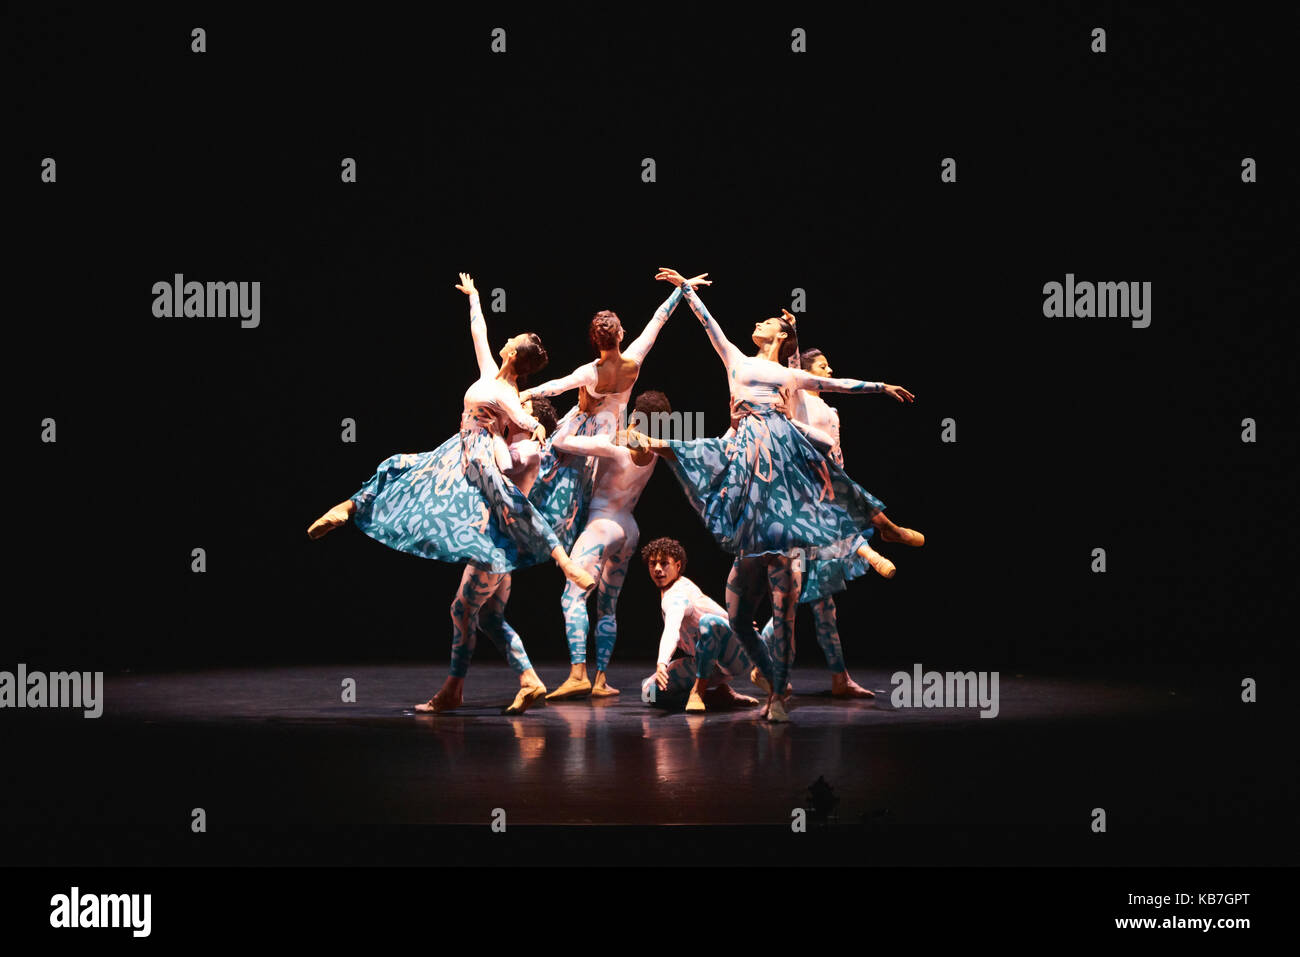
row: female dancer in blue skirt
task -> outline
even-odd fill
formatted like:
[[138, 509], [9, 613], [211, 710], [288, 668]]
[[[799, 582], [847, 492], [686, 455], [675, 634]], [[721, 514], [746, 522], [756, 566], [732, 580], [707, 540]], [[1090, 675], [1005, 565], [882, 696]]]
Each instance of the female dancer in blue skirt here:
[[[711, 284], [700, 276], [690, 281], [665, 266], [656, 276], [680, 287], [725, 365], [731, 397], [732, 433], [721, 438], [683, 441], [654, 439], [630, 431], [629, 436], [665, 455], [691, 503], [721, 546], [736, 556], [727, 584], [728, 615], [735, 633], [769, 685], [764, 715], [771, 721], [788, 721], [778, 690], [784, 691], [791, 663], [794, 617], [801, 581], [789, 553], [795, 548], [834, 545], [857, 535], [878, 511], [878, 501], [858, 486], [792, 425], [789, 416], [797, 390], [811, 387], [821, 391], [884, 393], [910, 403], [914, 395], [899, 386], [851, 379], [819, 378], [785, 363], [799, 354], [793, 317], [770, 318], [756, 324], [751, 335], [757, 354], [748, 356], [727, 339], [700, 300], [693, 287]], [[753, 615], [765, 585], [770, 589], [774, 614], [774, 632], [770, 655], [754, 629]]]
[[[917, 546], [924, 545], [924, 536], [915, 530], [899, 527], [887, 518], [880, 503], [878, 512], [872, 518], [872, 526], [842, 547], [833, 546], [808, 551], [796, 550], [796, 562], [802, 562], [802, 585], [798, 603], [810, 605], [815, 621], [817, 640], [830, 667], [833, 697], [869, 698], [875, 695], [856, 683], [848, 674], [842, 650], [833, 595], [845, 589], [848, 582], [866, 573], [868, 565], [886, 578], [893, 578], [896, 571], [894, 564], [873, 550], [867, 540], [877, 530], [882, 540]], [[837, 411], [822, 399], [818, 391], [805, 389], [800, 392], [793, 419], [816, 444], [825, 444], [827, 456], [842, 469], [844, 462], [840, 439], [840, 423]], [[802, 369], [820, 378], [830, 378], [834, 372], [820, 349], [807, 349], [799, 354]], [[765, 642], [771, 642], [775, 623], [769, 620], [762, 633]], [[846, 553], [836, 558], [837, 551]]]
[[[509, 572], [552, 558], [570, 580], [585, 590], [594, 587], [594, 578], [571, 560], [553, 531], [507, 474], [518, 467], [506, 438], [514, 431], [543, 441], [546, 430], [520, 405], [517, 378], [542, 369], [547, 357], [539, 337], [528, 332], [509, 339], [499, 352], [500, 366], [491, 353], [477, 291], [469, 274], [461, 273], [458, 289], [469, 297], [472, 336], [480, 375], [465, 393], [460, 432], [431, 452], [395, 455], [381, 463], [373, 477], [351, 498], [334, 507], [308, 528], [309, 537], [318, 538], [351, 520], [366, 534], [392, 548], [426, 558], [470, 564], [452, 608], [453, 640], [450, 674], [440, 691], [418, 710], [444, 711], [459, 707], [480, 612], [504, 587]], [[521, 691], [511, 708], [517, 714], [542, 697], [546, 689], [529, 665], [521, 676]]]

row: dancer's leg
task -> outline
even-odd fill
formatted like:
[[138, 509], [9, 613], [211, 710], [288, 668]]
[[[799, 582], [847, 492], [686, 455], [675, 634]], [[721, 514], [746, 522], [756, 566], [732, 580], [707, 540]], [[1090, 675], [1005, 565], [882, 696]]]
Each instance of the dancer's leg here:
[[827, 596], [812, 603], [811, 607], [816, 625], [817, 640], [826, 658], [832, 679], [832, 695], [836, 697], [873, 698], [875, 693], [857, 684], [848, 673], [844, 659], [838, 628], [836, 606], [831, 596]]
[[620, 691], [609, 686], [606, 674], [617, 638], [616, 612], [618, 599], [625, 581], [627, 572], [639, 542], [639, 529], [631, 522], [631, 527], [623, 528], [618, 542], [611, 542], [602, 565], [596, 600], [597, 615], [596, 634], [596, 676], [592, 691], [593, 696], [602, 697], [618, 695]]
[[727, 612], [734, 633], [740, 642], [745, 652], [754, 664], [757, 675], [770, 684], [773, 678], [773, 663], [767, 647], [754, 630], [753, 616], [766, 584], [764, 580], [765, 568], [764, 558], [760, 557], [735, 558], [726, 586]]
[[702, 712], [708, 708], [731, 707], [740, 704], [758, 705], [757, 699], [736, 694], [724, 680], [729, 677], [748, 669], [748, 660], [728, 621], [717, 615], [703, 615], [700, 620], [695, 659], [696, 677], [685, 708], [687, 712]]
[[[548, 695], [548, 700], [559, 700], [586, 695], [593, 689], [586, 669], [586, 653], [589, 628], [588, 597], [590, 591], [580, 587], [571, 580], [565, 586], [561, 600], [571, 664], [570, 674], [562, 684]], [[598, 519], [589, 523], [576, 540], [572, 550], [573, 559], [585, 573], [594, 578], [599, 572], [608, 548], [609, 526], [617, 527], [614, 523]]]
[[766, 569], [773, 609], [773, 632], [770, 649], [773, 667], [773, 694], [769, 695], [768, 718], [774, 721], [786, 720], [783, 706], [774, 689], [785, 689], [795, 654], [794, 630], [797, 602], [801, 587], [802, 572], [788, 555], [768, 555]]
[[504, 612], [510, 596], [513, 576], [506, 574], [483, 606], [479, 616], [479, 627], [503, 653], [511, 667], [519, 675], [520, 689], [511, 705], [506, 708], [506, 714], [519, 714], [541, 699], [546, 691], [545, 686], [533, 668], [519, 636], [505, 619]]
[[309, 526], [308, 534], [311, 539], [319, 539], [335, 528], [339, 527], [347, 522], [356, 508], [356, 502], [350, 499], [333, 507]]
[[452, 645], [449, 675], [440, 691], [424, 705], [417, 706], [416, 710], [437, 712], [451, 710], [463, 703], [463, 685], [475, 645], [479, 611], [499, 586], [504, 574], [493, 573], [472, 564], [466, 564], [456, 596], [450, 607], [452, 626]]

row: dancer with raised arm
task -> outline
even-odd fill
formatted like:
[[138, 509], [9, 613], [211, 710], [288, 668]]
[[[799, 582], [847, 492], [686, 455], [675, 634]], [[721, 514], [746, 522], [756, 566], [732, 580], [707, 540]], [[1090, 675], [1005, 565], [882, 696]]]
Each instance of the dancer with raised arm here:
[[[758, 699], [736, 693], [726, 680], [743, 675], [751, 664], [729, 624], [726, 611], [682, 574], [687, 556], [679, 541], [669, 538], [657, 538], [641, 549], [648, 573], [660, 592], [664, 625], [661, 637], [655, 673], [642, 681], [642, 698], [657, 704], [678, 704], [684, 697], [686, 712], [691, 713], [759, 705]], [[651, 694], [651, 684], [658, 692]]]
[[[771, 721], [788, 721], [778, 690], [785, 690], [791, 661], [794, 617], [801, 581], [789, 553], [800, 547], [833, 545], [854, 536], [869, 525], [878, 507], [875, 500], [814, 446], [788, 419], [796, 390], [813, 387], [822, 391], [889, 394], [900, 402], [912, 402], [914, 395], [900, 386], [852, 379], [820, 378], [786, 364], [798, 351], [794, 317], [771, 317], [755, 324], [751, 338], [758, 352], [749, 357], [726, 338], [693, 287], [711, 284], [701, 277], [688, 281], [673, 269], [661, 268], [657, 277], [679, 285], [726, 368], [734, 427], [727, 437], [684, 441], [638, 438], [657, 451], [672, 451], [671, 466], [692, 504], [721, 547], [736, 556], [728, 582], [727, 598], [730, 623], [769, 688], [764, 714]], [[766, 584], [773, 602], [774, 631], [770, 655], [754, 629], [753, 614]]]
[[[516, 380], [544, 367], [548, 357], [537, 334], [525, 333], [510, 338], [499, 352], [500, 364], [492, 356], [477, 291], [470, 275], [461, 272], [457, 288], [469, 297], [472, 337], [480, 376], [465, 392], [460, 432], [431, 452], [395, 455], [381, 463], [373, 477], [355, 494], [312, 523], [307, 532], [314, 540], [351, 520], [363, 533], [395, 549], [421, 557], [472, 565], [452, 606], [453, 642], [450, 672], [443, 688], [419, 710], [444, 711], [460, 706], [479, 612], [498, 591], [506, 573], [551, 559], [581, 588], [593, 588], [595, 580], [572, 561], [549, 526], [507, 474], [520, 465], [512, 459], [507, 437], [519, 431], [541, 443], [546, 431], [520, 404]], [[531, 670], [513, 707], [522, 710], [542, 697], [546, 689]]]
[[[639, 542], [639, 529], [632, 512], [654, 470], [658, 459], [649, 449], [625, 447], [603, 432], [593, 436], [557, 433], [552, 447], [563, 454], [592, 456], [598, 462], [586, 525], [571, 550], [573, 560], [597, 579], [596, 670], [594, 682], [588, 677], [586, 659], [589, 626], [588, 595], [572, 583], [567, 583], [561, 600], [571, 663], [570, 676], [546, 697], [549, 702], [591, 695], [594, 699], [619, 695], [620, 691], [608, 685], [607, 671], [617, 636], [616, 606], [629, 565]], [[671, 415], [671, 407], [663, 392], [647, 391], [636, 397], [632, 423], [649, 423], [658, 415]]]
[[[839, 634], [835, 604], [832, 595], [845, 589], [848, 582], [864, 574], [868, 565], [886, 578], [893, 578], [896, 570], [892, 562], [875, 552], [866, 541], [874, 531], [879, 531], [882, 540], [916, 546], [924, 545], [924, 536], [914, 530], [897, 526], [885, 516], [883, 501], [872, 519], [873, 528], [849, 542], [845, 557], [835, 557], [836, 546], [805, 551], [800, 548], [793, 557], [803, 563], [802, 586], [798, 603], [811, 605], [818, 640], [831, 672], [833, 697], [871, 698], [874, 694], [856, 683], [848, 674]], [[838, 412], [821, 398], [819, 390], [803, 389], [799, 394], [793, 419], [817, 445], [819, 439], [827, 448], [826, 454], [837, 466], [844, 466]], [[802, 369], [820, 378], [831, 378], [833, 371], [821, 349], [808, 349], [799, 354]], [[771, 641], [775, 622], [769, 620], [762, 633], [764, 641]]]
[[550, 444], [545, 448], [541, 472], [529, 498], [555, 531], [563, 547], [572, 550], [576, 537], [585, 529], [593, 487], [595, 463], [590, 457], [564, 452], [560, 447], [568, 436], [612, 435], [624, 426], [628, 398], [648, 354], [681, 297], [680, 289], [675, 289], [654, 313], [641, 334], [626, 350], [620, 348], [625, 334], [618, 316], [608, 309], [596, 313], [589, 325], [588, 338], [598, 358], [579, 367], [570, 375], [548, 381], [521, 393], [521, 398], [558, 396], [577, 387], [580, 401], [564, 415]]

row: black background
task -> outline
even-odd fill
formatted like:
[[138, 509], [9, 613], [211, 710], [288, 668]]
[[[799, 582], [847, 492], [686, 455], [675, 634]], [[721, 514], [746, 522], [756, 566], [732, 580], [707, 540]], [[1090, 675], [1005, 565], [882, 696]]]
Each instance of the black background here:
[[[431, 449], [453, 433], [474, 368], [458, 269], [508, 293], [508, 312], [487, 315], [493, 345], [525, 329], [542, 335], [556, 376], [589, 359], [586, 319], [611, 307], [635, 335], [670, 289], [652, 278], [659, 265], [712, 276], [703, 298], [734, 341], [806, 288], [801, 345], [823, 348], [838, 374], [902, 384], [918, 395], [912, 407], [878, 396], [839, 396], [848, 472], [887, 503], [894, 521], [926, 532], [925, 549], [886, 548], [900, 575], [859, 581], [836, 600], [849, 664], [1158, 674], [1174, 670], [1269, 678], [1289, 641], [1277, 623], [1293, 589], [1295, 208], [1283, 202], [1294, 156], [1283, 152], [1290, 33], [1258, 13], [988, 8], [850, 17], [805, 10], [708, 17], [683, 9], [641, 8], [622, 21], [605, 5], [564, 13], [418, 15], [414, 8], [273, 16], [215, 6], [184, 11], [18, 12], [12, 16], [15, 218], [8, 348], [10, 386], [9, 583], [25, 618], [15, 652], [30, 668], [158, 668], [240, 663], [448, 658], [448, 608], [461, 569], [392, 552], [350, 529], [311, 543], [307, 523], [352, 492], [393, 452]], [[704, 410], [710, 435], [727, 427], [723, 368], [687, 309], [676, 312], [644, 367], [638, 388], [663, 388], [679, 411]], [[730, 559], [712, 543], [670, 473], [660, 469], [636, 510], [643, 538], [673, 534], [689, 549], [691, 577], [720, 599]], [[236, 319], [155, 319], [151, 286], [178, 273], [200, 281], [261, 281], [261, 327], [246, 331]], [[1151, 281], [1154, 321], [1044, 319], [1042, 286], [1070, 272], [1083, 281]], [[537, 660], [564, 660], [559, 571], [548, 565], [516, 574], [510, 616]], [[656, 594], [637, 564], [620, 603], [619, 658], [651, 658], [660, 626]], [[800, 614], [801, 662], [816, 654], [806, 610]], [[1092, 27], [1107, 28], [1109, 53], [1089, 53]], [[57, 419], [58, 444], [39, 443], [38, 422]], [[508, 29], [508, 53], [489, 52], [492, 27]], [[1258, 159], [1259, 183], [1240, 182], [1242, 157]], [[808, 54], [790, 52], [792, 27], [808, 30]], [[42, 157], [58, 160], [58, 183], [40, 183]], [[340, 183], [341, 158], [357, 159], [358, 183]], [[958, 183], [939, 182], [944, 156], [957, 158]], [[208, 573], [190, 572], [191, 548], [207, 549]], [[190, 53], [192, 27], [207, 29], [207, 53]], [[1107, 549], [1107, 574], [1090, 572], [1092, 548]], [[358, 421], [358, 442], [340, 442], [342, 418]], [[1258, 421], [1258, 443], [1239, 440], [1245, 416]], [[943, 418], [956, 419], [958, 443], [940, 443]], [[656, 159], [658, 182], [641, 182], [642, 158]]]

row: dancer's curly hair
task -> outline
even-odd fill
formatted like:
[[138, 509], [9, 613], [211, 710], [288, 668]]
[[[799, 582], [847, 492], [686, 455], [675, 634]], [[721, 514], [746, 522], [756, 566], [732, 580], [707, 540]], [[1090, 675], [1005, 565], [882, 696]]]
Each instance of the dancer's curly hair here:
[[557, 428], [558, 420], [555, 408], [549, 399], [545, 397], [533, 397], [531, 401], [532, 415], [545, 428], [547, 436], [553, 435]]
[[522, 389], [525, 381], [528, 376], [541, 370], [548, 364], [549, 357], [540, 337], [535, 333], [526, 333], [528, 339], [517, 347], [515, 359], [516, 386]]
[[811, 348], [802, 351], [800, 354], [800, 365], [803, 370], [807, 371], [811, 369], [817, 357], [825, 355], [821, 350], [815, 348]]
[[594, 315], [589, 326], [589, 339], [593, 347], [597, 351], [614, 348], [619, 344], [619, 334], [622, 330], [621, 323], [617, 315], [612, 310], [601, 310]]
[[672, 410], [667, 397], [662, 391], [654, 390], [647, 390], [638, 395], [633, 404], [634, 411], [644, 413], [648, 419], [655, 413], [666, 413], [671, 414]]
[[666, 537], [662, 537], [653, 540], [642, 546], [640, 553], [643, 560], [648, 566], [656, 556], [663, 556], [679, 562], [684, 570], [687, 560], [686, 551], [679, 541]]

